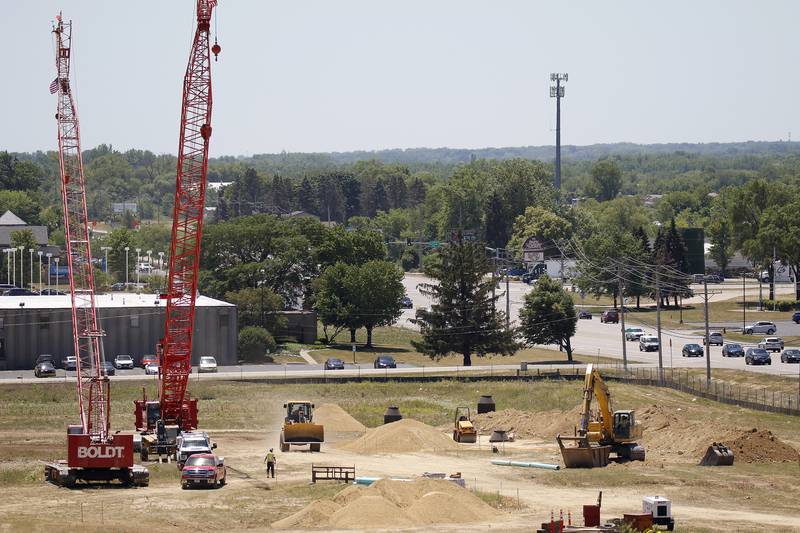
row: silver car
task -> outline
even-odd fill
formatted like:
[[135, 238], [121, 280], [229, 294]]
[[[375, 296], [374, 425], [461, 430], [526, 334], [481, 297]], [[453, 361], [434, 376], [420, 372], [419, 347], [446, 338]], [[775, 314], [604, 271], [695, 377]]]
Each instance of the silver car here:
[[763, 333], [769, 335], [771, 335], [777, 332], [777, 326], [773, 322], [767, 321], [758, 321], [753, 324], [744, 328], [744, 334], [748, 334]]
[[778, 352], [784, 349], [784, 342], [782, 338], [778, 337], [765, 337], [757, 346], [768, 351]]

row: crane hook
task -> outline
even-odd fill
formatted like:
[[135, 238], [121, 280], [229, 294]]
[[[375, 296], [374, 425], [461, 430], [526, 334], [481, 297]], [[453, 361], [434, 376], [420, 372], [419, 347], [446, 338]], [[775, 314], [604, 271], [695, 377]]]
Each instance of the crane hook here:
[[220, 46], [215, 37], [215, 42], [211, 49], [212, 53], [214, 54], [215, 62], [217, 61], [217, 57], [221, 51], [221, 46]]

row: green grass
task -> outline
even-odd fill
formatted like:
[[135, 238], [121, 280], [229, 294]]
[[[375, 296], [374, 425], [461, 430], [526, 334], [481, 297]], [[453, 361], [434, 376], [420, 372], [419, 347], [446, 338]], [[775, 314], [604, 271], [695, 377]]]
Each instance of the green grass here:
[[[689, 305], [685, 304], [682, 311], [674, 307], [662, 308], [661, 315], [662, 327], [671, 328], [688, 327], [689, 324], [702, 324], [704, 320], [704, 306], [699, 304]], [[734, 299], [709, 303], [709, 322], [732, 322], [738, 324], [742, 323], [742, 313], [741, 302]], [[626, 319], [652, 327], [656, 326], [656, 310], [653, 306], [637, 310], [632, 306]], [[748, 308], [746, 314], [746, 321], [747, 325], [759, 320], [778, 320], [791, 317], [791, 312], [778, 312], [764, 311], [760, 312], [755, 309]], [[682, 314], [683, 323], [680, 322]]]

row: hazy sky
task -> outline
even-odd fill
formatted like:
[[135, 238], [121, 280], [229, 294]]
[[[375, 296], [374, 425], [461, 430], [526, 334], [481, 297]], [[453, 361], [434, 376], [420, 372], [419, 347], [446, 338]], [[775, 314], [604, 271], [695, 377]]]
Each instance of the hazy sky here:
[[[800, 139], [800, 63], [796, 36], [800, 1], [672, 0], [668, 1], [400, 0], [221, 0], [217, 10], [221, 57], [213, 66], [214, 101], [212, 155], [421, 147], [477, 147], [554, 144], [555, 106], [548, 89], [550, 71], [569, 72], [563, 111], [562, 143], [580, 145], [605, 142], [699, 142], [785, 139], [792, 130]], [[194, 25], [194, 1], [1, 0], [0, 48], [3, 52], [0, 79], [0, 150], [26, 151], [56, 147], [55, 98], [47, 90], [55, 75], [51, 23], [60, 8], [74, 22], [76, 86], [84, 149], [106, 142], [120, 149], [135, 147], [161, 152], [176, 152], [182, 79]]]

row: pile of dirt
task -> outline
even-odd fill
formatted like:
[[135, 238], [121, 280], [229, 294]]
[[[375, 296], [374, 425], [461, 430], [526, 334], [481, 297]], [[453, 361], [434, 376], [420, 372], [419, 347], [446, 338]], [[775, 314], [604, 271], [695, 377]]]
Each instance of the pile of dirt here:
[[573, 434], [575, 426], [579, 423], [580, 415], [580, 405], [568, 411], [554, 410], [550, 411], [534, 412], [521, 411], [516, 409], [508, 409], [476, 415], [474, 422], [476, 427], [480, 433], [487, 434], [496, 429], [502, 429], [513, 432], [516, 438], [540, 438], [548, 440], [554, 438], [556, 434]]
[[366, 427], [348, 413], [337, 404], [325, 403], [314, 409], [314, 422], [321, 424], [325, 427], [326, 432], [355, 432], [362, 433], [366, 431]]
[[339, 446], [343, 450], [361, 453], [402, 453], [426, 451], [442, 451], [458, 449], [458, 445], [447, 435], [440, 430], [415, 420], [407, 418], [374, 428], [367, 429], [366, 433], [353, 441], [347, 442]]
[[796, 462], [800, 459], [800, 453], [791, 446], [785, 443], [772, 434], [769, 430], [759, 430], [755, 428], [747, 431], [741, 432], [732, 439], [722, 442], [734, 451], [735, 461], [743, 461], [749, 463], [763, 463]]
[[412, 481], [379, 480], [368, 487], [348, 487], [341, 491], [332, 500], [317, 500], [295, 514], [274, 523], [272, 527], [278, 529], [359, 529], [413, 527], [444, 524], [463, 524], [479, 522], [490, 522], [501, 514], [467, 490], [449, 481], [424, 478], [419, 478]]
[[278, 529], [309, 529], [319, 527], [318, 524], [325, 522], [342, 507], [339, 504], [325, 499], [312, 501], [309, 505], [292, 515], [276, 522], [272, 523], [272, 527]]

